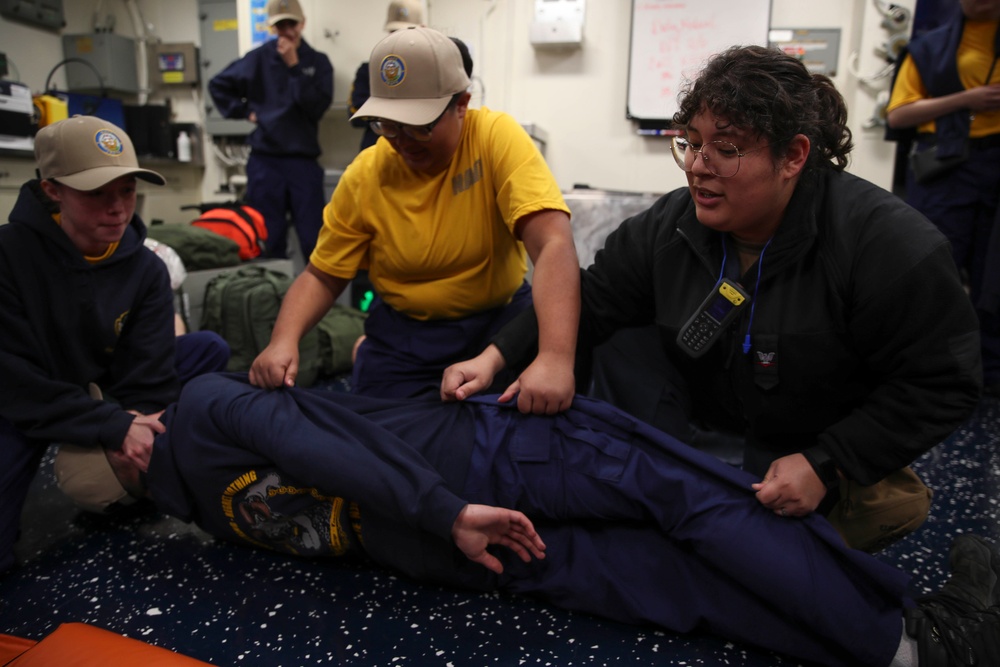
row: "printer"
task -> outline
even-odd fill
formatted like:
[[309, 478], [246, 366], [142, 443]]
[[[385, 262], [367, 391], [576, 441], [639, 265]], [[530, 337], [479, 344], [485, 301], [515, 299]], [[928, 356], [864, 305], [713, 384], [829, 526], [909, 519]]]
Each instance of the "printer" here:
[[33, 101], [30, 89], [27, 85], [17, 82], [0, 80], [0, 149], [22, 150], [33, 151], [34, 146]]

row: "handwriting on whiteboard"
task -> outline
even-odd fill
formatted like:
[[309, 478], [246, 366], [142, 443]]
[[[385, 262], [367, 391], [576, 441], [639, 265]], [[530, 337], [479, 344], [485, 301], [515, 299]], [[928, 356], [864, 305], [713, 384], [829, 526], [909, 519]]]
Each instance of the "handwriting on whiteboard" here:
[[677, 96], [686, 81], [694, 78], [709, 57], [733, 44], [767, 44], [770, 0], [700, 0], [693, 2], [635, 0], [633, 4], [632, 32], [629, 74], [628, 113], [634, 118], [669, 119], [676, 108]]

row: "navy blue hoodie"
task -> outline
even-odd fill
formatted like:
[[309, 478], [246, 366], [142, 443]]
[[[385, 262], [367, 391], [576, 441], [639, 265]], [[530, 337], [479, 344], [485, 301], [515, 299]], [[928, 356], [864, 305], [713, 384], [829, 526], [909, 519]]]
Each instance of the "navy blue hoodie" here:
[[[23, 185], [7, 225], [0, 226], [0, 415], [26, 436], [44, 441], [120, 448], [134, 417], [125, 409], [152, 412], [163, 408], [179, 396], [179, 384], [174, 366], [173, 297], [165, 264], [143, 245], [147, 229], [135, 215], [112, 256], [94, 264], [89, 263], [53, 219], [53, 207], [36, 180]], [[88, 382], [95, 382], [120, 405], [92, 400], [86, 391]]]

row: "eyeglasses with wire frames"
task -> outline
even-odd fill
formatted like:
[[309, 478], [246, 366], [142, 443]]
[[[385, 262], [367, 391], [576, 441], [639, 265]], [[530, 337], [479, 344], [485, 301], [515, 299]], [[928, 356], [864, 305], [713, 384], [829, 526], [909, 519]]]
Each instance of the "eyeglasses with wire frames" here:
[[684, 137], [674, 136], [672, 140], [672, 153], [677, 164], [682, 170], [689, 172], [693, 170], [696, 155], [700, 154], [707, 168], [717, 176], [725, 178], [735, 176], [739, 170], [742, 157], [772, 145], [766, 144], [743, 152], [735, 145], [727, 141], [719, 140], [705, 143], [697, 147]]
[[431, 141], [433, 128], [439, 123], [447, 112], [452, 106], [449, 104], [441, 114], [429, 124], [418, 126], [399, 123], [378, 118], [371, 120], [369, 124], [373, 132], [388, 139], [393, 139], [398, 137], [400, 132], [404, 133], [413, 140], [424, 142]]

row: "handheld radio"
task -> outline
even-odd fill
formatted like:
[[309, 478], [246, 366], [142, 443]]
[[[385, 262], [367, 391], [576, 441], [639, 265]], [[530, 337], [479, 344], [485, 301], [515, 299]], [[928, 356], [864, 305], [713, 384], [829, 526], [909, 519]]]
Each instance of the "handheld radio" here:
[[691, 317], [680, 330], [676, 342], [689, 356], [696, 358], [705, 353], [714, 343], [727, 326], [750, 301], [750, 295], [734, 282], [722, 277]]

